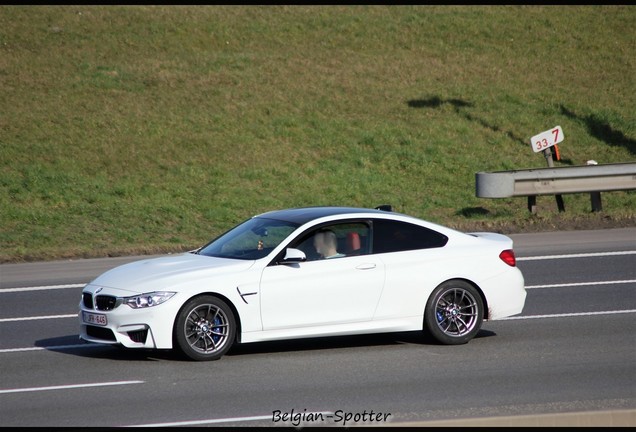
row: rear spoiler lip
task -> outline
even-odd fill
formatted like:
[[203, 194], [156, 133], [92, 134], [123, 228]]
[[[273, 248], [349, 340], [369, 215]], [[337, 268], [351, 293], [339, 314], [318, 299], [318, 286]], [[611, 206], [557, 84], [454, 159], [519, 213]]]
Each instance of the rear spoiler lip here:
[[481, 239], [491, 241], [494, 243], [498, 243], [502, 245], [506, 249], [513, 249], [513, 240], [508, 235], [492, 232], [468, 232], [467, 234]]
[[375, 207], [376, 210], [386, 211], [391, 212], [393, 211], [392, 206], [393, 205], [387, 204], [383, 204], [385, 205], [380, 205]]

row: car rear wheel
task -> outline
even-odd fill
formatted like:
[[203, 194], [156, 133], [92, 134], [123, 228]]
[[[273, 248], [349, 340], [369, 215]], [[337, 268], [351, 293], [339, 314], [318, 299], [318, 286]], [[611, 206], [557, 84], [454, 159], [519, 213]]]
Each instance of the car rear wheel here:
[[484, 310], [482, 298], [474, 287], [465, 281], [457, 280], [451, 280], [443, 283], [434, 290], [427, 303], [424, 318], [426, 330], [440, 343], [448, 345], [464, 344], [471, 340], [479, 331], [483, 322]]
[[200, 296], [189, 300], [182, 308], [177, 316], [175, 327], [175, 339], [176, 345], [183, 355], [192, 360], [203, 361], [216, 360], [223, 356], [231, 347], [235, 339], [236, 327], [234, 315], [228, 305], [219, 298], [212, 296]]

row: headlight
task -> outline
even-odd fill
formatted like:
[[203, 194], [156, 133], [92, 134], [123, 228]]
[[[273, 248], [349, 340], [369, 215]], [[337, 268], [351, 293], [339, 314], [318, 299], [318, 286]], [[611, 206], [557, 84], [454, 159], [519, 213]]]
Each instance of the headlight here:
[[173, 296], [174, 296], [175, 292], [152, 292], [135, 296], [124, 298], [124, 303], [134, 309], [141, 308], [156, 306], [163, 303], [168, 300]]

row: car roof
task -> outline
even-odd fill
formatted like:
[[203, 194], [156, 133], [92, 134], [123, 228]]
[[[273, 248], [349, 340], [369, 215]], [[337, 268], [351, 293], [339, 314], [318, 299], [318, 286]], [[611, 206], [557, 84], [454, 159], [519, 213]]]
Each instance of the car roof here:
[[261, 217], [282, 220], [302, 225], [308, 222], [322, 217], [329, 216], [349, 214], [387, 214], [395, 213], [384, 210], [364, 208], [352, 207], [326, 206], [317, 206], [313, 207], [305, 207], [276, 210], [260, 214], [254, 217]]

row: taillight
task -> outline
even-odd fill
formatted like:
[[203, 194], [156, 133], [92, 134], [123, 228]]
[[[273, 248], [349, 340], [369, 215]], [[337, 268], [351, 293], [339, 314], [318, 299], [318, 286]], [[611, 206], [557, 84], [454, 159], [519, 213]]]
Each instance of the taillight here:
[[508, 249], [510, 250], [505, 250], [500, 253], [499, 256], [500, 259], [507, 264], [512, 267], [516, 266], [516, 259], [513, 249]]

